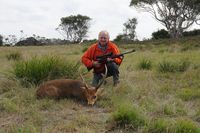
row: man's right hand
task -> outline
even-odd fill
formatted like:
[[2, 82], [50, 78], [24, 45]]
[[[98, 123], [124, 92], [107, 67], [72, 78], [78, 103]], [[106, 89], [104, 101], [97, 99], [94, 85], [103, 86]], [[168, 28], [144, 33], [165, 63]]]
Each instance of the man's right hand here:
[[97, 61], [94, 61], [93, 63], [93, 67], [98, 68], [102, 65]]

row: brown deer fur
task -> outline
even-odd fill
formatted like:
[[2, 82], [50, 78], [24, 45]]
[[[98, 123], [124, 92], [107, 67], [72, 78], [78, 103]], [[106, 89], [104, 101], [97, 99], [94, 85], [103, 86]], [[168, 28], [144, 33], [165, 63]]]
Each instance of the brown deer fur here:
[[83, 81], [70, 79], [60, 79], [48, 81], [40, 85], [36, 92], [37, 99], [38, 98], [48, 97], [51, 98], [59, 98], [70, 97], [74, 97], [78, 99], [85, 100], [89, 103], [87, 104], [93, 105], [97, 99], [97, 95], [101, 92], [102, 89], [97, 89], [101, 86], [105, 79], [107, 74], [107, 66], [106, 68], [106, 72], [103, 79], [100, 84], [96, 87], [89, 87], [85, 82], [82, 76], [81, 77]]

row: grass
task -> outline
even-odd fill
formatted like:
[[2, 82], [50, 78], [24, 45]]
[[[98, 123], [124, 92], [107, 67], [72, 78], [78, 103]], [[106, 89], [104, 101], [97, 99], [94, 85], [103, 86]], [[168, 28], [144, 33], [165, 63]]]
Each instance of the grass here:
[[[112, 118], [111, 118], [112, 120], [111, 121], [113, 121], [117, 124], [113, 126], [120, 127], [126, 129], [128, 129], [126, 128], [136, 130], [140, 127], [145, 125], [145, 119], [141, 112], [135, 107], [132, 105], [128, 103], [123, 103], [119, 105], [118, 105], [115, 112], [112, 113]], [[110, 122], [112, 123], [114, 122]]]
[[6, 55], [6, 57], [8, 60], [12, 60], [17, 61], [22, 59], [22, 54], [18, 51], [12, 51], [14, 52], [10, 52], [10, 53]]
[[44, 57], [37, 58], [39, 57], [34, 57], [30, 60], [17, 62], [14, 67], [14, 72], [13, 72], [16, 77], [24, 82], [27, 82], [32, 83], [37, 85], [43, 81], [53, 79], [59, 78], [61, 77], [74, 78], [78, 75], [78, 71], [77, 71], [80, 64], [67, 61], [64, 60], [56, 56], [44, 56]]
[[[37, 85], [32, 84], [24, 87], [18, 79], [30, 77], [29, 81], [33, 81], [37, 84], [43, 81], [55, 78], [79, 78], [77, 71], [78, 71], [78, 66], [85, 67], [78, 63], [75, 68], [76, 62], [80, 61], [81, 56], [86, 49], [84, 45], [68, 45], [24, 47], [0, 47], [0, 132], [5, 133], [21, 132], [34, 133], [40, 132], [45, 133], [59, 132], [98, 133], [106, 132], [117, 133], [124, 132], [147, 133], [200, 133], [200, 100], [199, 96], [200, 80], [200, 55], [199, 48], [200, 40], [197, 38], [189, 38], [176, 41], [164, 40], [153, 42], [143, 42], [140, 44], [129, 44], [119, 45], [121, 51], [126, 51], [133, 48], [138, 52], [125, 55], [123, 62], [120, 66], [120, 85], [116, 88], [112, 86], [112, 78], [107, 78], [107, 84], [102, 86], [104, 91], [93, 107], [85, 105], [86, 103], [72, 99], [62, 99], [58, 100], [48, 99], [37, 100], [35, 96]], [[16, 51], [20, 52], [23, 59], [12, 61], [5, 56]], [[88, 72], [84, 71], [84, 78], [89, 84], [92, 78], [92, 71]], [[8, 72], [14, 71], [17, 63], [20, 63], [14, 75]], [[17, 73], [23, 76], [16, 76]], [[142, 66], [138, 70], [138, 65]], [[58, 74], [57, 71], [63, 72]]]

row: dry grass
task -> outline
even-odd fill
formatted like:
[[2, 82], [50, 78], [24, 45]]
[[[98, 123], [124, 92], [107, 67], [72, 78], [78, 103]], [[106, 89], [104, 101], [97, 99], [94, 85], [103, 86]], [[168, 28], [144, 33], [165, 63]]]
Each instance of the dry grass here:
[[[113, 133], [128, 132], [151, 132], [157, 130], [156, 124], [150, 124], [151, 121], [163, 120], [163, 124], [170, 118], [170, 121], [175, 121], [179, 118], [183, 117], [189, 121], [187, 128], [187, 122], [182, 125], [178, 125], [173, 128], [183, 128], [181, 130], [187, 131], [191, 129], [198, 132], [200, 127], [199, 116], [200, 99], [198, 94], [200, 87], [200, 49], [181, 51], [182, 46], [177, 44], [168, 46], [162, 45], [144, 47], [145, 45], [141, 47], [133, 45], [125, 45], [119, 49], [124, 52], [128, 48], [136, 48], [137, 52], [125, 56], [124, 60], [120, 68], [120, 85], [116, 88], [112, 87], [112, 78], [107, 78], [107, 84], [103, 86], [105, 89], [101, 96], [93, 107], [87, 106], [86, 103], [72, 99], [66, 99], [56, 100], [48, 99], [36, 100], [35, 93], [37, 86], [23, 87], [14, 77], [10, 72], [13, 68], [14, 61], [5, 59], [8, 53], [18, 50], [21, 53], [24, 60], [28, 60], [35, 56], [42, 56], [52, 54], [65, 58], [70, 61], [79, 61], [85, 46], [77, 45], [48, 46], [28, 47], [0, 47], [0, 124], [0, 133], [13, 133], [17, 132], [24, 133], [36, 133], [40, 132], [45, 133], [62, 133], [66, 132], [73, 133], [96, 133], [109, 132]], [[128, 128], [118, 127], [108, 119], [112, 118], [112, 113], [116, 111], [120, 105], [125, 103], [127, 103], [141, 111], [141, 116], [146, 118], [147, 123], [136, 129]], [[174, 60], [188, 59], [190, 61], [190, 65], [187, 71], [170, 73], [160, 73], [157, 69], [158, 63], [165, 59]], [[137, 67], [140, 60], [146, 58], [151, 60], [151, 69], [147, 70], [139, 70]], [[90, 82], [92, 77], [92, 72], [88, 72], [85, 76], [87, 82]], [[169, 125], [160, 125], [163, 128], [158, 128], [164, 132]]]

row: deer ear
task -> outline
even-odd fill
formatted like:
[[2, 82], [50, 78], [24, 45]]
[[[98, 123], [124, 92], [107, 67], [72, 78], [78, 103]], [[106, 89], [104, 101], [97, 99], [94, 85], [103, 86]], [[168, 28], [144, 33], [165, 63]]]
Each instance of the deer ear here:
[[98, 89], [97, 90], [96, 95], [100, 96], [102, 94], [104, 90], [104, 88], [100, 88]]

